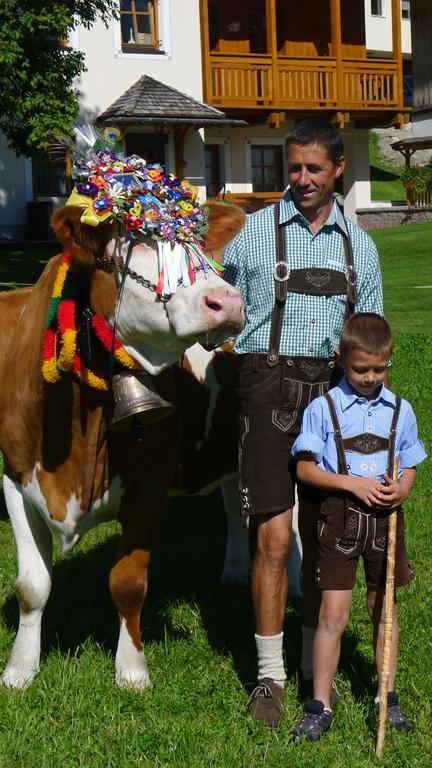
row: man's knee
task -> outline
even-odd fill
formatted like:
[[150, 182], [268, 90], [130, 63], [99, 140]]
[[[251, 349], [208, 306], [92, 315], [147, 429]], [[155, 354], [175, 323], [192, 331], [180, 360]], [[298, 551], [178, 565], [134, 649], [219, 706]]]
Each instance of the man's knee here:
[[288, 510], [279, 515], [268, 519], [260, 523], [257, 531], [256, 550], [256, 557], [258, 560], [265, 561], [268, 566], [276, 570], [286, 567], [291, 546], [292, 540], [292, 510]]

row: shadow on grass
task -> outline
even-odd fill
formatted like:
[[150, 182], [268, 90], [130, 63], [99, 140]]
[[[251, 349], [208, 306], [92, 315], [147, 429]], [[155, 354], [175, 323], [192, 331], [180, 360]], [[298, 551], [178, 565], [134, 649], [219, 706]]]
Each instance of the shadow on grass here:
[[393, 172], [383, 169], [378, 166], [370, 165], [370, 181], [396, 181], [400, 180], [400, 176], [397, 172]]
[[[192, 638], [189, 629], [172, 621], [171, 609], [182, 602], [198, 609], [205, 633], [214, 652], [223, 656], [231, 656], [236, 673], [248, 692], [255, 685], [256, 673], [255, 627], [249, 588], [221, 585], [220, 578], [223, 566], [226, 526], [222, 503], [219, 493], [210, 496], [171, 500], [160, 538], [154, 550], [150, 568], [149, 594], [142, 613], [143, 641], [147, 643]], [[117, 542], [117, 536], [113, 536], [89, 552], [75, 554], [71, 559], [58, 562], [54, 567], [52, 592], [44, 615], [42, 638], [42, 651], [45, 656], [53, 647], [65, 653], [75, 654], [89, 636], [108, 653], [115, 655], [118, 636], [118, 621], [108, 588], [108, 577]], [[346, 633], [340, 668], [350, 680], [354, 698], [369, 696], [373, 671], [370, 664], [358, 650], [356, 636]], [[285, 656], [288, 680], [297, 682], [301, 650], [301, 601], [289, 603], [285, 624]], [[15, 598], [11, 595], [1, 610], [9, 627], [17, 627], [18, 612]]]
[[25, 285], [31, 285], [36, 282], [43, 270], [47, 261], [53, 256], [60, 252], [61, 246], [56, 242], [43, 244], [23, 243], [18, 245], [0, 244], [0, 290], [6, 290]]

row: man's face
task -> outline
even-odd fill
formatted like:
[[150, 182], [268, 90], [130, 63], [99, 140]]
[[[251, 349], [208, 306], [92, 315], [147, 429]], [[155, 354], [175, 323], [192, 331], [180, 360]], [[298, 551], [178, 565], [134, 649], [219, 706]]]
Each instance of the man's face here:
[[332, 161], [326, 148], [319, 144], [300, 145], [292, 144], [287, 147], [288, 178], [292, 197], [297, 208], [308, 220], [308, 212], [315, 213], [331, 203], [333, 197], [335, 180], [342, 175], [346, 161], [344, 156], [340, 157], [336, 165]]

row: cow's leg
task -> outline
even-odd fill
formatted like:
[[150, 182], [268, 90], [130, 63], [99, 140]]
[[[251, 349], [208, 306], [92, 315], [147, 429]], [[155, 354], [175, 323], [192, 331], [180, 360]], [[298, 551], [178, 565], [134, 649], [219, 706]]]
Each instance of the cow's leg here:
[[[115, 662], [117, 685], [123, 688], [133, 688], [140, 691], [151, 686], [147, 665], [141, 641], [140, 619], [142, 607], [147, 594], [147, 581], [151, 550], [158, 534], [162, 518], [164, 504], [159, 499], [152, 498], [149, 491], [146, 500], [146, 509], [142, 510], [142, 500], [128, 503], [127, 507], [129, 511], [125, 516], [120, 515], [119, 519], [122, 525], [122, 534], [115, 562], [111, 570], [109, 583], [112, 598], [119, 614], [120, 624], [120, 631]], [[134, 508], [136, 514], [131, 514]]]
[[[221, 579], [223, 583], [240, 584], [248, 584], [250, 579], [251, 560], [250, 561], [247, 519], [240, 514], [240, 506], [238, 482], [238, 475], [233, 474], [222, 481], [221, 487], [227, 520], [227, 540], [224, 567]], [[288, 572], [289, 594], [290, 598], [297, 598], [301, 596], [300, 574], [302, 555], [301, 543], [298, 530], [298, 505], [297, 500], [293, 510], [293, 531], [292, 544], [288, 561]]]
[[250, 578], [251, 563], [249, 551], [249, 540], [247, 519], [240, 514], [240, 507], [238, 474], [233, 474], [223, 479], [221, 483], [222, 494], [227, 520], [227, 539], [224, 566], [221, 581], [228, 584], [249, 584]]
[[22, 689], [28, 686], [39, 671], [41, 622], [44, 608], [48, 599], [51, 587], [52, 553], [52, 536], [44, 520], [35, 508], [23, 496], [20, 486], [4, 475], [3, 485], [8, 511], [11, 520], [16, 542], [18, 562], [18, 577], [16, 583], [16, 591], [20, 612], [19, 629], [9, 659], [0, 680], [4, 685]]

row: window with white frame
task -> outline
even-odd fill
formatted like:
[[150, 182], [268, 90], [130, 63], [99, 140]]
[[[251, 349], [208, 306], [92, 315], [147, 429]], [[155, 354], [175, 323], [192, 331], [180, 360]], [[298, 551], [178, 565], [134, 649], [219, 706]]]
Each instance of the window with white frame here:
[[254, 192], [278, 192], [282, 190], [283, 186], [283, 163], [282, 146], [266, 144], [262, 145], [254, 144], [251, 148], [252, 187]]
[[160, 51], [161, 45], [159, 29], [158, 5], [157, 0], [120, 0], [121, 48], [123, 52], [131, 53], [156, 52]]
[[402, 18], [405, 19], [409, 20], [410, 18], [410, 0], [402, 0], [401, 4], [401, 8]]
[[371, 0], [371, 15], [376, 16], [383, 16], [382, 0]]

